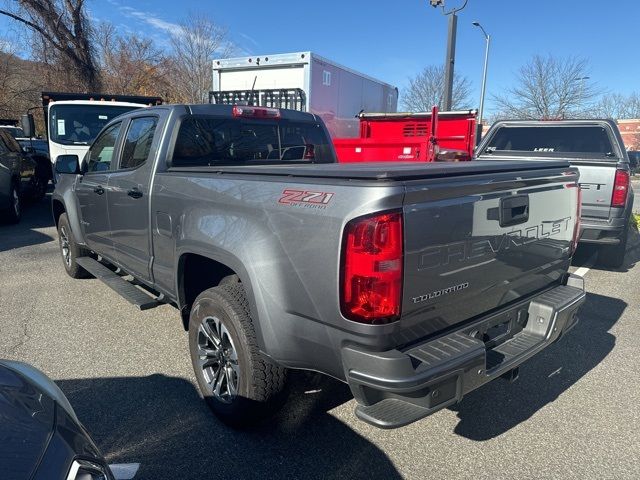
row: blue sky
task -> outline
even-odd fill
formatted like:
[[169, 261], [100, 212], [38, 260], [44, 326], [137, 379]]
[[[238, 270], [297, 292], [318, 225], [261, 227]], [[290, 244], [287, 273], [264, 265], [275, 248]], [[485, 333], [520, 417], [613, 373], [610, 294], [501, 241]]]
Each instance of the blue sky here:
[[[88, 0], [91, 15], [98, 20], [107, 20], [122, 28], [152, 36], [161, 45], [166, 44], [167, 32], [190, 12], [206, 11], [214, 20], [227, 28], [239, 54], [268, 54], [309, 50], [402, 88], [408, 84], [407, 79], [427, 65], [443, 63], [445, 54], [447, 21], [440, 10], [431, 8], [427, 0], [322, 0], [313, 2], [305, 0], [179, 0]], [[474, 99], [479, 96], [485, 42], [479, 30], [470, 23], [477, 19], [492, 36], [492, 48], [489, 67], [488, 94], [497, 93], [512, 84], [515, 70], [534, 54], [575, 55], [589, 59], [591, 79], [602, 89], [626, 94], [640, 90], [640, 58], [636, 33], [640, 25], [640, 2], [636, 0], [603, 1], [586, 0], [469, 0], [468, 6], [459, 14], [456, 71], [470, 78], [474, 87]], [[460, 5], [463, 0], [445, 0], [447, 6]], [[0, 18], [0, 32], [8, 26], [7, 20]], [[489, 97], [487, 107], [491, 112], [491, 102]]]

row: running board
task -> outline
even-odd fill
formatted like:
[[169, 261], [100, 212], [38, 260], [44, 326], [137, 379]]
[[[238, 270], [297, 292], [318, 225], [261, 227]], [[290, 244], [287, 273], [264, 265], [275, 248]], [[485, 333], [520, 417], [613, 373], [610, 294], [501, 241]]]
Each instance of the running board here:
[[80, 257], [76, 259], [77, 264], [95, 277], [100, 280], [140, 310], [146, 310], [160, 305], [160, 302], [118, 275], [101, 263], [90, 257]]

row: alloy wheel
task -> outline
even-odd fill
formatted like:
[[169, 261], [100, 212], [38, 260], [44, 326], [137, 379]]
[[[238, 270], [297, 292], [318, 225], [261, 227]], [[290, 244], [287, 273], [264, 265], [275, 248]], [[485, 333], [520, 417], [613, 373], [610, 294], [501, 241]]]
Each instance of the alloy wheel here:
[[240, 375], [237, 352], [228, 330], [219, 318], [210, 316], [203, 319], [199, 327], [197, 339], [198, 349], [198, 362], [206, 382], [215, 398], [224, 403], [231, 403], [237, 395]]

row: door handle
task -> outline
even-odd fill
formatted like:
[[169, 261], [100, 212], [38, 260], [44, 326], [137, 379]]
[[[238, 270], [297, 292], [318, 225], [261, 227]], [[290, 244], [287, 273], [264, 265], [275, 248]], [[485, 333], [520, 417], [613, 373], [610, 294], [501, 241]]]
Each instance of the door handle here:
[[133, 188], [127, 192], [127, 195], [135, 199], [141, 198], [143, 196], [143, 192], [136, 188]]
[[93, 191], [97, 194], [100, 195], [102, 195], [105, 191], [103, 187], [101, 186], [96, 186]]

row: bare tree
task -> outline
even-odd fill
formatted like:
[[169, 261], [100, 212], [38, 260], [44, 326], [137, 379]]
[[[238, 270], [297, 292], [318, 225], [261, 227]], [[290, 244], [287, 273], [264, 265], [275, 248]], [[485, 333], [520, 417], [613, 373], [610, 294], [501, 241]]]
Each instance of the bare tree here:
[[0, 14], [7, 16], [27, 26], [38, 36], [43, 40], [47, 47], [55, 50], [61, 58], [67, 61], [87, 90], [100, 91], [100, 80], [91, 45], [91, 25], [86, 15], [85, 0], [12, 0], [15, 10], [0, 9]]
[[148, 38], [142, 38], [135, 34], [119, 35], [113, 25], [109, 23], [101, 23], [96, 30], [95, 41], [98, 61], [100, 65], [103, 87], [111, 93], [118, 94], [147, 95], [156, 95], [160, 92], [165, 93], [168, 85], [167, 75], [170, 68], [165, 55], [160, 49], [155, 47], [152, 40]]
[[624, 95], [615, 93], [603, 95], [593, 109], [593, 116], [598, 117], [602, 117], [616, 119], [635, 119], [640, 118], [640, 94], [636, 92], [629, 95]]
[[[444, 85], [444, 66], [431, 65], [427, 67], [417, 75], [409, 80], [409, 87], [403, 92], [402, 99], [403, 108], [409, 111], [430, 111], [434, 105], [442, 105], [443, 101]], [[471, 83], [467, 77], [460, 76], [456, 73], [454, 77], [452, 103], [452, 109], [464, 109], [470, 106]]]
[[17, 118], [31, 107], [38, 104], [39, 98], [40, 84], [33, 78], [38, 78], [36, 70], [37, 66], [32, 62], [20, 59], [15, 53], [12, 47], [12, 42], [0, 39], [0, 117], [7, 118]]
[[171, 35], [171, 44], [173, 52], [173, 76], [178, 96], [177, 100], [196, 103], [205, 102], [212, 85], [212, 61], [214, 57], [222, 58], [230, 56], [232, 50], [232, 46], [228, 39], [227, 30], [216, 25], [211, 18], [201, 14], [191, 14], [185, 21], [181, 23], [179, 29]]
[[566, 118], [583, 116], [599, 92], [589, 81], [587, 60], [575, 57], [559, 58], [550, 55], [546, 56], [534, 55], [532, 59], [517, 71], [515, 86], [509, 89], [504, 94], [492, 96], [501, 117], [533, 119]]

